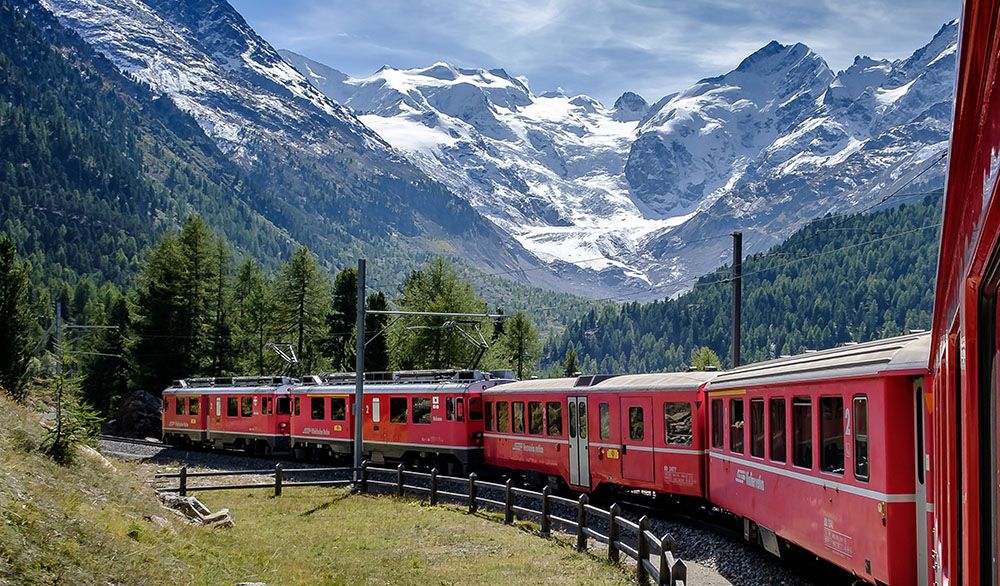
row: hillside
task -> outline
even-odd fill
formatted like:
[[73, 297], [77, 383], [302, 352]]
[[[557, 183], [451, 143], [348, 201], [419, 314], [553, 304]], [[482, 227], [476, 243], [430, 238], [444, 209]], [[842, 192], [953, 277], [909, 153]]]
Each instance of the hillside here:
[[[744, 363], [815, 349], [820, 349], [851, 341], [860, 342], [901, 333], [907, 329], [925, 329], [930, 327], [941, 208], [939, 193], [886, 211], [816, 220], [767, 253], [750, 256], [744, 259], [742, 353]], [[685, 368], [692, 348], [707, 345], [728, 363], [731, 320], [731, 269], [727, 266], [699, 279], [691, 291], [675, 299], [646, 303], [627, 303], [593, 310], [569, 326], [563, 335], [549, 341], [545, 356], [549, 364], [561, 361], [571, 347], [577, 352], [584, 372], [646, 372]]]

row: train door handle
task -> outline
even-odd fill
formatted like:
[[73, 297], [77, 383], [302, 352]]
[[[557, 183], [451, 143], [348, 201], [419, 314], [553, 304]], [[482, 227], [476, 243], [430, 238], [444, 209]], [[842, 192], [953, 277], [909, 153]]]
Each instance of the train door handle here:
[[626, 451], [627, 446], [623, 444], [621, 449], [621, 453], [624, 455], [625, 454], [627, 450]]

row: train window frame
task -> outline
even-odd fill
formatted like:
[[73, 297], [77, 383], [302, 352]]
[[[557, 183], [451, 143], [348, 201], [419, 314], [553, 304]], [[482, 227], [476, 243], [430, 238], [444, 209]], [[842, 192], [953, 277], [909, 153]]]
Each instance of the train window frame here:
[[273, 413], [272, 404], [272, 397], [262, 397], [261, 402], [261, 415], [269, 415]]
[[[640, 442], [644, 441], [645, 431], [644, 408], [640, 405], [630, 405], [628, 413], [629, 420], [628, 433], [630, 441]], [[638, 429], [638, 435], [636, 432]]]
[[743, 454], [745, 450], [746, 437], [745, 428], [746, 417], [745, 408], [745, 402], [743, 397], [729, 398], [729, 450], [733, 453]]
[[606, 402], [599, 402], [599, 436], [602, 441], [610, 439], [611, 429], [610, 404]]
[[201, 397], [191, 397], [188, 401], [188, 415], [200, 415]]
[[563, 437], [562, 403], [558, 401], [550, 401], [546, 403], [545, 412], [546, 426], [546, 435], [553, 437]]
[[527, 403], [528, 415], [528, 433], [531, 435], [543, 435], [545, 427], [544, 424], [544, 414], [543, 403], [540, 401], [530, 401]]
[[[824, 473], [843, 476], [846, 465], [845, 451], [844, 400], [842, 395], [824, 395], [819, 397], [818, 407], [819, 411], [819, 470]], [[835, 450], [838, 439], [839, 441], [839, 457]], [[828, 405], [834, 410], [828, 415], [826, 411]], [[839, 401], [839, 418], [836, 412], [836, 405]], [[833, 442], [828, 445], [828, 440]], [[833, 449], [828, 449], [831, 445]]]
[[445, 400], [445, 419], [448, 421], [455, 421], [455, 397], [447, 397]]
[[[868, 422], [869, 406], [869, 401], [866, 394], [860, 394], [852, 397], [852, 414], [853, 426], [852, 445], [854, 477], [857, 481], [869, 483], [871, 477], [870, 452], [870, 438]], [[864, 417], [859, 416], [859, 403], [864, 403]], [[862, 442], [864, 446], [864, 459], [860, 458], [861, 451], [859, 447]]]
[[[347, 401], [345, 397], [330, 397], [330, 417], [331, 421], [346, 421], [347, 411]], [[340, 406], [335, 407], [335, 403]]]
[[495, 425], [493, 405], [493, 401], [485, 401], [484, 410], [485, 408], [485, 431], [494, 431]]
[[291, 415], [291, 401], [289, 397], [278, 397], [276, 406], [278, 415]]
[[465, 419], [465, 407], [464, 398], [460, 397], [455, 399], [455, 422], [463, 422]]
[[227, 396], [227, 402], [226, 417], [239, 417], [239, 398], [235, 396]]
[[169, 410], [170, 401], [170, 397], [168, 396], [163, 396], [162, 399], [162, 412], [166, 414]]
[[693, 407], [689, 401], [664, 401], [663, 406], [664, 428], [664, 440], [667, 445], [693, 446]]
[[301, 410], [301, 398], [296, 396], [292, 402], [292, 416], [300, 416]]
[[577, 434], [577, 419], [576, 400], [570, 400], [567, 407], [569, 424], [568, 429], [569, 438], [572, 439], [576, 438]]
[[310, 419], [313, 421], [318, 421], [325, 420], [325, 415], [326, 411], [325, 409], [326, 399], [323, 397], [310, 397]]
[[253, 417], [253, 402], [254, 398], [250, 396], [246, 397], [242, 397], [241, 402], [240, 417]]
[[411, 400], [411, 421], [415, 424], [423, 425], [432, 423], [432, 402], [430, 397], [418, 397], [414, 396]]
[[724, 432], [725, 430], [723, 423], [724, 419], [724, 401], [720, 398], [712, 398], [710, 405], [711, 433], [711, 448], [722, 450], [725, 444]]
[[[771, 461], [786, 464], [788, 459], [787, 454], [787, 403], [785, 397], [770, 397], [768, 401], [768, 423], [769, 427], [768, 448], [768, 457]], [[780, 414], [780, 425], [775, 425], [775, 413]], [[775, 404], [780, 404], [780, 409], [775, 409]], [[776, 426], [780, 431], [780, 435], [776, 433]], [[780, 453], [780, 458], [775, 456]], [[778, 443], [780, 438], [780, 450]]]
[[512, 433], [521, 434], [526, 434], [525, 408], [525, 401], [514, 401], [511, 405], [511, 415]]
[[496, 427], [498, 432], [503, 433], [510, 433], [510, 407], [508, 401], [498, 401], [495, 405], [497, 419], [497, 423]]
[[[814, 466], [813, 447], [813, 424], [814, 418], [812, 396], [801, 396], [792, 398], [792, 462], [795, 467], [812, 470]], [[803, 430], [809, 435], [804, 443], [800, 438]], [[803, 420], [798, 416], [804, 412], [807, 416], [803, 427]], [[804, 450], [800, 448], [800, 444], [808, 443], [808, 449]], [[799, 458], [801, 456], [808, 456], [807, 460]]]
[[175, 415], [185, 415], [185, 407], [186, 399], [183, 397], [177, 397], [175, 401]]
[[408, 423], [409, 409], [408, 401], [407, 397], [390, 397], [389, 403], [389, 422], [395, 424], [404, 424]]
[[750, 456], [753, 457], [763, 459], [765, 455], [765, 403], [763, 398], [750, 398], [749, 420], [750, 426]]
[[587, 411], [588, 411], [586, 402], [579, 402], [578, 411], [578, 437], [584, 440], [588, 439], [588, 426]]
[[373, 397], [372, 402], [372, 423], [377, 424], [381, 422], [380, 397]]
[[482, 408], [482, 398], [477, 396], [469, 397], [467, 406], [468, 408], [468, 421], [479, 421], [483, 419], [484, 415]]

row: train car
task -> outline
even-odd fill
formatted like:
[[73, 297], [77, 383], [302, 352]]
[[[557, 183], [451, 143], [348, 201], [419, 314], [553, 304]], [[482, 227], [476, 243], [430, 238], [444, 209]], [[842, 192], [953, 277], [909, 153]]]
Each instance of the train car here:
[[930, 366], [934, 375], [933, 404], [935, 455], [934, 464], [935, 492], [934, 551], [936, 583], [950, 585], [1000, 584], [1000, 399], [998, 395], [998, 321], [1000, 281], [1000, 202], [996, 192], [1000, 170], [1000, 89], [997, 85], [1000, 68], [1000, 0], [965, 1], [958, 51], [958, 68], [937, 275]]
[[767, 361], [721, 373], [706, 385], [709, 477], [708, 498], [713, 503], [743, 518], [746, 538], [758, 541], [769, 551], [779, 556], [789, 542], [848, 570], [868, 583], [894, 585], [927, 584], [928, 558], [926, 532], [931, 505], [926, 492], [927, 469], [925, 388], [931, 334], [919, 333]]
[[252, 454], [265, 455], [288, 453], [290, 448], [290, 421], [291, 415], [289, 393], [293, 386], [293, 380], [287, 377], [227, 377], [177, 380], [170, 388], [163, 391], [163, 429], [164, 441], [176, 445], [198, 445], [221, 449], [240, 449]]
[[485, 447], [487, 464], [530, 474], [532, 479], [581, 491], [591, 491], [606, 488], [646, 489], [669, 494], [703, 497], [704, 490], [702, 385], [713, 377], [715, 373], [689, 372], [614, 376], [603, 375], [556, 379], [523, 381], [491, 389], [484, 394], [486, 417]]
[[[415, 465], [436, 466], [443, 472], [457, 473], [482, 464], [483, 424], [482, 391], [509, 379], [508, 372], [489, 373], [480, 371], [406, 371], [394, 373], [367, 373], [364, 391], [363, 446], [365, 457], [374, 463], [401, 462]], [[292, 442], [296, 455], [318, 457], [352, 453], [354, 390], [353, 375], [331, 375], [292, 389]]]

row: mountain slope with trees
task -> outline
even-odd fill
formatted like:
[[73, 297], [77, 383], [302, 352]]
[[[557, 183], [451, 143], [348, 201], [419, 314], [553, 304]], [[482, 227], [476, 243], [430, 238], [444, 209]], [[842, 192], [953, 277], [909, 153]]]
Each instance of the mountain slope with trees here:
[[[930, 327], [940, 220], [940, 191], [919, 201], [884, 211], [823, 219], [812, 223], [769, 252], [748, 257], [743, 262], [743, 292], [742, 363], [746, 363], [814, 349], [828, 348], [844, 342], [861, 342]], [[732, 270], [727, 266], [699, 279], [691, 291], [677, 298], [649, 303], [628, 303], [593, 309], [569, 326], [563, 334], [548, 341], [544, 361], [550, 365], [562, 362], [572, 350], [583, 372], [646, 372], [686, 368], [691, 351], [703, 345], [720, 355], [728, 366], [731, 336]]]

